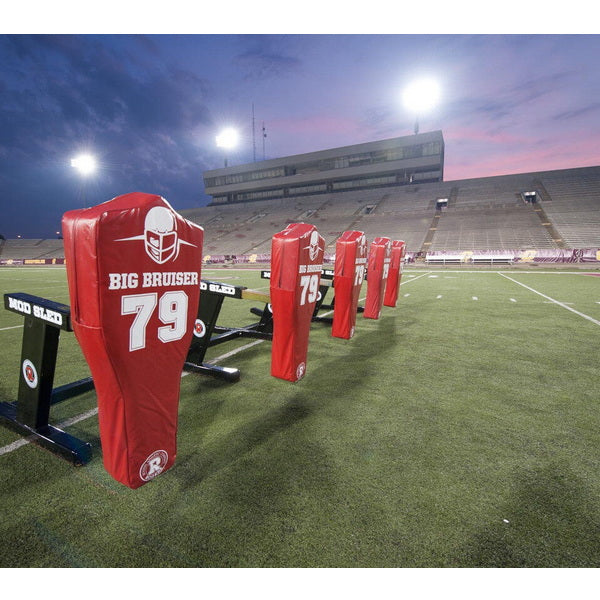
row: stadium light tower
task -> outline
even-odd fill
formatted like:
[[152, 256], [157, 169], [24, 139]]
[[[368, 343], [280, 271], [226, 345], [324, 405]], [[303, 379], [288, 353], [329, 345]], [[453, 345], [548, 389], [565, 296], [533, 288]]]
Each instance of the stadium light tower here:
[[96, 160], [93, 155], [87, 154], [81, 154], [71, 160], [71, 166], [78, 170], [81, 175], [86, 176], [93, 174], [96, 170], [97, 166]]
[[220, 134], [216, 136], [216, 143], [218, 147], [223, 148], [225, 152], [224, 161], [224, 166], [227, 167], [228, 165], [227, 155], [227, 151], [236, 147], [238, 143], [239, 137], [238, 132], [232, 128], [228, 128], [223, 130]]
[[420, 79], [410, 84], [405, 90], [403, 96], [403, 101], [405, 108], [415, 114], [415, 120], [414, 133], [418, 135], [419, 127], [419, 115], [432, 109], [438, 103], [440, 95], [440, 89], [438, 83], [432, 79]]
[[82, 153], [71, 159], [71, 165], [83, 179], [80, 190], [80, 195], [83, 206], [85, 209], [87, 206], [87, 184], [86, 180], [97, 171], [98, 165], [95, 157], [88, 153]]

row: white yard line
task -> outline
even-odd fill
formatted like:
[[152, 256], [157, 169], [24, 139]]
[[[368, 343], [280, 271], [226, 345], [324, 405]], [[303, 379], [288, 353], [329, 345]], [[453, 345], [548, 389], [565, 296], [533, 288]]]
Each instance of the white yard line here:
[[7, 454], [31, 442], [34, 438], [34, 436], [28, 436], [30, 437], [20, 439], [4, 447], [0, 448], [0, 455]]
[[259, 339], [237, 348], [231, 351], [213, 359], [207, 361], [207, 364], [215, 364], [240, 352], [261, 343], [266, 340]]
[[[530, 274], [553, 275], [575, 275], [582, 276], [586, 275], [589, 276], [591, 272], [589, 271], [527, 271], [514, 270], [509, 272], [513, 274]], [[439, 271], [445, 273], [459, 274], [466, 273], [471, 274], [494, 275], [503, 273], [506, 271], [490, 270], [466, 270], [444, 269]], [[410, 272], [405, 269], [404, 274], [411, 273], [420, 273], [424, 270], [410, 268]], [[428, 271], [428, 273], [432, 273], [432, 271]]]
[[515, 283], [557, 305], [599, 326], [600, 326], [600, 321], [593, 318], [572, 308], [565, 303], [561, 302], [546, 295], [538, 291], [533, 288], [522, 283], [502, 273], [497, 273], [501, 276]]
[[12, 330], [13, 329], [19, 328], [23, 328], [23, 325], [19, 325], [15, 326], [12, 326], [1, 328], [0, 327], [0, 331]]
[[[77, 423], [97, 414], [98, 408], [96, 407], [86, 412], [71, 418], [65, 420], [56, 426], [61, 429]], [[35, 436], [29, 436], [26, 438], [22, 438], [4, 447], [0, 448], [0, 455], [6, 454], [15, 450], [33, 441]]]
[[430, 271], [424, 273], [423, 274], [416, 277], [415, 277], [409, 281], [401, 281], [401, 283], [400, 285], [414, 281], [415, 281], [420, 278], [430, 274], [432, 272]]

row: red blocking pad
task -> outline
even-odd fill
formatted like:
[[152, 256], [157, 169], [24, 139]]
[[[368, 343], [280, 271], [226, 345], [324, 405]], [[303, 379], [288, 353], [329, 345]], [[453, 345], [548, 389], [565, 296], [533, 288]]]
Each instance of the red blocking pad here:
[[300, 223], [290, 225], [284, 230], [274, 235], [272, 239], [271, 258], [270, 293], [273, 318], [273, 331], [271, 365], [271, 375], [286, 380], [296, 382], [305, 375], [310, 325], [318, 295], [324, 252], [324, 240], [313, 225]]
[[371, 244], [368, 258], [367, 281], [367, 295], [365, 303], [365, 309], [363, 315], [365, 318], [378, 319], [381, 311], [388, 274], [391, 256], [391, 242], [390, 238], [384, 237], [376, 237]]
[[349, 340], [354, 334], [359, 297], [367, 265], [367, 244], [365, 234], [360, 231], [346, 231], [337, 239], [334, 272], [334, 288], [335, 292], [334, 311], [332, 330], [332, 336]]
[[405, 241], [393, 240], [391, 248], [391, 256], [387, 282], [385, 292], [383, 305], [387, 307], [396, 307], [401, 280], [403, 265], [403, 261], [405, 254]]
[[130, 488], [137, 488], [171, 467], [175, 461], [178, 407], [181, 373], [191, 340], [199, 299], [203, 236], [203, 229], [179, 216], [164, 199], [156, 195], [132, 192], [91, 208], [66, 212], [62, 222], [73, 328], [90, 368], [98, 399], [98, 415], [104, 465], [110, 475]]

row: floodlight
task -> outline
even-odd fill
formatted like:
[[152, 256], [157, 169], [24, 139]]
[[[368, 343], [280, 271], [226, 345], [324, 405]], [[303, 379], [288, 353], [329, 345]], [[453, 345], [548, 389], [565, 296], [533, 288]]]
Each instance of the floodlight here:
[[232, 128], [227, 128], [220, 133], [216, 138], [217, 146], [227, 149], [231, 149], [237, 145], [239, 137], [237, 131]]
[[95, 158], [91, 155], [87, 154], [83, 154], [76, 157], [71, 160], [71, 165], [79, 171], [82, 175], [86, 176], [94, 172], [97, 166]]
[[430, 110], [437, 104], [440, 94], [440, 89], [438, 83], [431, 79], [422, 79], [414, 82], [407, 87], [403, 95], [403, 101], [406, 108], [412, 112], [419, 114]]

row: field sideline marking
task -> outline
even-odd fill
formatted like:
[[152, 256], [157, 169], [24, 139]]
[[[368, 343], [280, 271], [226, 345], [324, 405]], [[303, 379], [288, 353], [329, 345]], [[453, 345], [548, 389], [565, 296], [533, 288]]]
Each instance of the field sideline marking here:
[[510, 280], [515, 283], [545, 298], [551, 302], [560, 306], [567, 310], [571, 311], [581, 317], [586, 319], [599, 326], [600, 326], [600, 321], [597, 320], [566, 305], [566, 304], [556, 300], [526, 285], [502, 273], [498, 273], [503, 277]]

